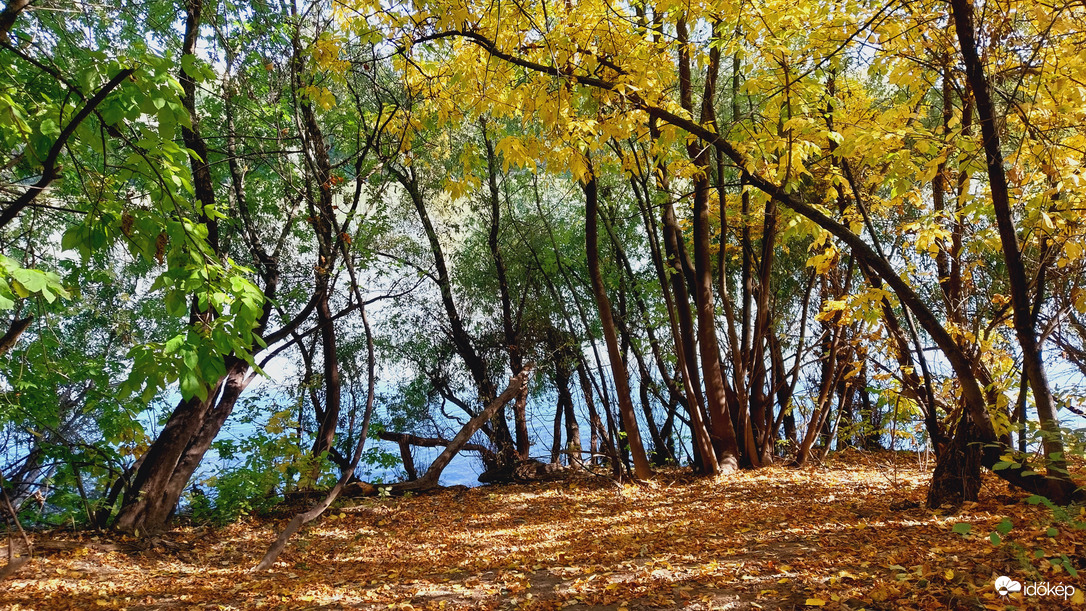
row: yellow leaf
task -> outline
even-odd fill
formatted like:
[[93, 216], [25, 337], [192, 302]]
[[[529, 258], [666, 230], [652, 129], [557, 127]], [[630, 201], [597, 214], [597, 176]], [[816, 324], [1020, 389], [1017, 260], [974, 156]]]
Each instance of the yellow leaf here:
[[953, 579], [954, 577], [954, 571], [950, 569], [947, 569], [944, 573], [944, 575], [945, 579], [949, 581]]
[[808, 598], [805, 602], [805, 606], [823, 606], [827, 603], [825, 600], [817, 598]]
[[1055, 226], [1053, 221], [1049, 215], [1043, 211], [1041, 213], [1041, 224], [1046, 232], [1051, 232], [1055, 231]]
[[1071, 296], [1074, 307], [1080, 313], [1086, 313], [1086, 290], [1076, 287], [1071, 290]]

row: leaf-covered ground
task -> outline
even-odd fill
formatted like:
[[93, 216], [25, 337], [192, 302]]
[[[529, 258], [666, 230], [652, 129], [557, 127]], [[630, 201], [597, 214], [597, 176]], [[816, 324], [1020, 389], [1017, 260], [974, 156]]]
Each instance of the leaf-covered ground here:
[[[597, 478], [546, 484], [451, 490], [421, 497], [351, 500], [295, 537], [271, 573], [250, 572], [285, 519], [254, 520], [224, 528], [182, 527], [142, 546], [83, 535], [85, 546], [37, 557], [0, 589], [0, 607], [7, 609], [354, 609], [791, 609], [795, 608], [860, 609], [1070, 608], [1081, 605], [1086, 573], [1069, 574], [1083, 568], [1086, 531], [1075, 529], [1081, 510], [1058, 516], [988, 477], [980, 502], [948, 516], [922, 508], [928, 473], [915, 457], [886, 454], [855, 454], [803, 469], [776, 467], [709, 480], [664, 473], [650, 487], [618, 486]], [[1074, 597], [998, 595], [992, 583], [1003, 574], [1027, 585], [1038, 581], [1076, 587]], [[989, 535], [1012, 527], [997, 547]], [[72, 534], [52, 533], [52, 541], [74, 538]]]

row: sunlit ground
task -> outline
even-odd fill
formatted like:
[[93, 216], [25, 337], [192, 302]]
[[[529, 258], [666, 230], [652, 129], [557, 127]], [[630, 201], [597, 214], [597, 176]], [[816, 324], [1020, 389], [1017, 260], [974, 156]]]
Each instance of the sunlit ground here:
[[[294, 538], [271, 573], [250, 572], [286, 518], [250, 521], [222, 529], [187, 527], [165, 534], [149, 548], [133, 552], [104, 551], [105, 536], [91, 547], [37, 557], [0, 590], [0, 606], [7, 609], [252, 609], [512, 609], [786, 609], [812, 607], [847, 609], [1069, 608], [1080, 602], [1086, 576], [1071, 576], [1063, 564], [1082, 570], [1085, 534], [988, 476], [981, 502], [951, 516], [922, 508], [928, 475], [909, 454], [854, 454], [802, 469], [775, 467], [708, 480], [664, 472], [650, 487], [618, 486], [599, 478], [532, 486], [483, 487], [408, 498], [351, 500]], [[1002, 574], [1018, 581], [1073, 585], [1080, 592], [1073, 598], [997, 594], [992, 582]], [[1014, 526], [998, 547], [989, 536], [1006, 516]], [[971, 525], [967, 536], [954, 531], [959, 523]]]

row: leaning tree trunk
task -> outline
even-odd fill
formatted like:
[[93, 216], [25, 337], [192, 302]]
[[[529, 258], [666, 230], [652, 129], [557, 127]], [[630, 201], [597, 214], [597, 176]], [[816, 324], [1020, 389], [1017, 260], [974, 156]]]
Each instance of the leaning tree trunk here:
[[[404, 188], [414, 207], [425, 232], [434, 261], [438, 286], [449, 326], [449, 335], [457, 352], [469, 370], [481, 400], [485, 405], [496, 395], [490, 378], [488, 362], [483, 354], [478, 351], [464, 324], [452, 292], [452, 281], [438, 234], [430, 217], [422, 191], [412, 168], [389, 167], [393, 174]], [[491, 441], [496, 445], [499, 467], [513, 464], [517, 453], [517, 448], [503, 413], [495, 413]]]
[[979, 56], [974, 31], [972, 4], [967, 0], [951, 0], [951, 7], [966, 73], [975, 101], [986, 156], [991, 200], [998, 229], [1010, 288], [1014, 328], [1022, 353], [1023, 367], [1031, 386], [1042, 431], [1042, 444], [1048, 465], [1047, 470], [1048, 484], [1054, 501], [1063, 503], [1070, 500], [1077, 488], [1067, 471], [1063, 445], [1053, 396], [1049, 385], [1030, 305], [1030, 289], [1010, 205], [1010, 196], [1001, 148], [1001, 142], [996, 127], [995, 111], [983, 65]]
[[317, 518], [331, 506], [353, 475], [359, 463], [367, 438], [370, 423], [375, 403], [376, 371], [375, 351], [373, 337], [363, 303], [361, 309], [361, 317], [366, 336], [367, 350], [367, 399], [360, 436], [353, 453], [349, 468], [344, 470], [336, 484], [323, 499], [305, 512], [296, 515], [288, 524], [269, 548], [260, 562], [254, 570], [260, 571], [269, 569], [283, 550], [290, 537], [305, 524]]
[[[223, 379], [209, 381], [206, 398], [193, 397], [179, 402], [162, 432], [141, 459], [133, 480], [126, 491], [115, 527], [126, 532], [148, 532], [162, 529], [182, 494], [172, 482], [179, 462], [203, 427], [208, 415], [215, 407]], [[183, 91], [181, 101], [191, 117], [191, 127], [181, 127], [182, 138], [187, 148], [193, 151], [190, 162], [196, 199], [201, 212], [201, 220], [208, 229], [208, 243], [215, 252], [219, 252], [217, 221], [206, 216], [205, 211], [214, 207], [215, 195], [208, 160], [206, 143], [200, 133], [196, 113], [196, 83], [185, 71], [181, 70], [178, 75]], [[186, 23], [182, 49], [183, 56], [195, 53], [202, 12], [202, 0], [189, 0], [185, 5]], [[193, 325], [215, 314], [199, 310], [194, 297], [190, 321]], [[232, 404], [221, 406], [228, 411], [233, 408]], [[228, 368], [232, 371], [235, 365], [228, 364]]]
[[474, 417], [460, 430], [432, 463], [423, 476], [413, 481], [399, 483], [391, 486], [392, 490], [398, 492], [415, 491], [433, 488], [437, 486], [441, 474], [455, 455], [466, 445], [474, 433], [501, 411], [504, 406], [520, 392], [526, 386], [533, 364], [528, 362], [519, 374], [512, 378], [507, 388], [495, 399], [488, 404], [479, 414]]

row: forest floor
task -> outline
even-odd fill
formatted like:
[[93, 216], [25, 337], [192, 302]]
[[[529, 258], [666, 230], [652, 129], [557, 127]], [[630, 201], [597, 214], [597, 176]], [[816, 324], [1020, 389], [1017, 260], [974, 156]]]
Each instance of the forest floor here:
[[[250, 572], [289, 515], [250, 520], [223, 528], [182, 526], [141, 545], [102, 535], [66, 533], [37, 534], [36, 544], [68, 549], [37, 555], [0, 589], [0, 608], [7, 609], [518, 609], [976, 609], [1064, 609], [1082, 606], [1086, 584], [1084, 512], [1076, 507], [1069, 515], [1029, 501], [988, 474], [980, 501], [954, 512], [925, 510], [923, 502], [930, 471], [914, 454], [848, 453], [802, 469], [774, 467], [712, 479], [694, 478], [681, 471], [665, 472], [648, 486], [618, 486], [599, 477], [543, 484], [452, 489], [408, 498], [349, 499], [293, 538], [271, 572]], [[1004, 574], [1026, 586], [1023, 591], [1000, 597], [993, 582]], [[1008, 531], [997, 546], [991, 534]]]

